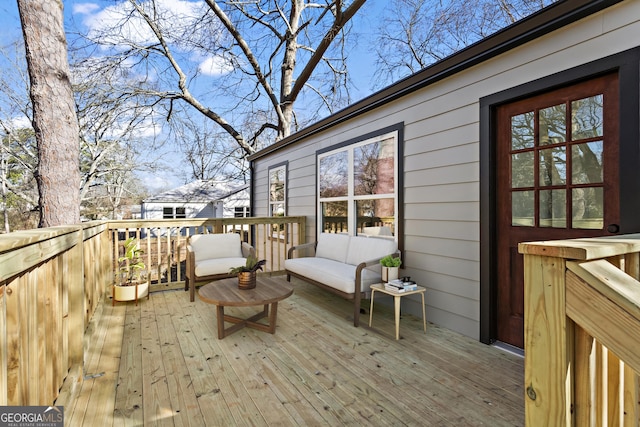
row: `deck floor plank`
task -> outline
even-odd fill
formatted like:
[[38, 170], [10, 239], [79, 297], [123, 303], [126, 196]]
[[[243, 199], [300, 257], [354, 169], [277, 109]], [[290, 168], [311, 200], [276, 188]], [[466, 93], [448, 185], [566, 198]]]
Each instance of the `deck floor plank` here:
[[143, 376], [142, 361], [141, 314], [139, 308], [129, 303], [126, 308], [126, 316], [124, 327], [117, 387], [115, 391], [116, 395], [115, 410], [113, 416], [114, 426], [138, 426], [143, 424]]
[[[200, 318], [193, 307], [188, 307], [183, 300], [185, 293], [177, 292], [166, 292], [167, 301], [172, 305], [173, 318], [177, 332], [177, 337], [183, 352], [184, 360], [190, 375], [192, 392], [198, 403], [197, 412], [201, 415], [193, 414], [205, 420], [217, 419], [221, 425], [233, 425], [247, 418], [247, 411], [238, 410], [242, 402], [242, 398], [234, 394], [228, 384], [240, 381], [235, 375], [229, 380], [226, 374], [232, 370], [229, 365], [222, 362], [221, 351], [215, 344], [215, 339], [204, 325], [205, 320]], [[188, 412], [191, 414], [195, 411], [189, 408]], [[250, 399], [243, 400], [252, 404]], [[228, 391], [223, 395], [222, 390]]]
[[[358, 425], [422, 425], [445, 426], [471, 425], [520, 426], [524, 424], [523, 359], [430, 324], [425, 335], [421, 319], [406, 315], [401, 318], [401, 339], [396, 341], [392, 309], [376, 299], [373, 328], [368, 328], [368, 314], [362, 316], [360, 329], [352, 327], [352, 304], [304, 282], [295, 281], [294, 295], [279, 303], [276, 334], [244, 328], [218, 341], [215, 307], [198, 300], [189, 303], [188, 293], [178, 290], [154, 293], [136, 306], [132, 303], [120, 303], [110, 311], [110, 300], [101, 312], [105, 318], [94, 328], [87, 365], [93, 372], [108, 371], [113, 374], [83, 382], [75, 399], [65, 392], [65, 415], [69, 426], [93, 425], [120, 426], [162, 425], [181, 426]], [[245, 317], [260, 308], [232, 308], [229, 313]], [[100, 415], [90, 413], [97, 407]]]

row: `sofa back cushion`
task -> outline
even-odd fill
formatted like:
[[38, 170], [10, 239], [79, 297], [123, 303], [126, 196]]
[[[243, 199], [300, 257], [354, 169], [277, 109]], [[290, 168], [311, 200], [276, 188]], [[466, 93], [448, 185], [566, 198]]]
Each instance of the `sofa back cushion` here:
[[343, 234], [322, 233], [317, 237], [316, 257], [326, 258], [345, 263], [347, 258], [347, 254], [349, 245], [349, 235]]
[[346, 263], [353, 265], [357, 265], [363, 262], [382, 257], [396, 252], [397, 248], [397, 244], [394, 240], [382, 238], [370, 237], [354, 236], [350, 238]]
[[206, 259], [227, 258], [243, 258], [242, 253], [240, 235], [236, 233], [230, 233], [226, 234], [200, 234], [191, 236], [189, 242], [194, 252], [196, 262]]

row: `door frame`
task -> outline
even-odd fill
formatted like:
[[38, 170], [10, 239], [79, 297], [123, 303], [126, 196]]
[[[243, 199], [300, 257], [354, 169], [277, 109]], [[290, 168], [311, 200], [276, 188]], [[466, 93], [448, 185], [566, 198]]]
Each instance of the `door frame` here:
[[616, 70], [619, 78], [619, 161], [620, 205], [620, 234], [640, 232], [640, 180], [640, 127], [637, 122], [640, 117], [640, 47], [638, 47], [588, 63], [487, 96], [480, 99], [480, 276], [480, 341], [489, 345], [495, 341], [497, 324], [496, 311], [497, 268], [496, 263], [497, 240], [496, 219], [497, 196], [496, 191], [496, 108], [500, 105], [594, 78]]

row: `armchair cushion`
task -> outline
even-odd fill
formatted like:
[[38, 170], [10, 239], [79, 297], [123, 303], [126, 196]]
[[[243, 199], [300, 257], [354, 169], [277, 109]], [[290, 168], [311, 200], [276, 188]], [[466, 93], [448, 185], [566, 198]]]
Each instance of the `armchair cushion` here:
[[233, 233], [227, 234], [203, 234], [191, 236], [189, 240], [190, 245], [194, 253], [196, 263], [202, 260], [233, 257], [231, 258], [242, 258], [241, 240], [239, 234]]

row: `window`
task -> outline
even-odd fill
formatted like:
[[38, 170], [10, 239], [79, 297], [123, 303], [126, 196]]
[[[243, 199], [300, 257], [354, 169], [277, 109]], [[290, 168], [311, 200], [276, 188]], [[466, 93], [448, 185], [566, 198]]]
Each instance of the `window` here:
[[247, 206], [241, 206], [239, 207], [235, 207], [234, 210], [234, 217], [239, 218], [248, 217], [249, 215], [249, 207]]
[[397, 236], [398, 212], [398, 185], [399, 129], [382, 133], [317, 153], [317, 173], [319, 233], [347, 233], [351, 235], [365, 235], [392, 238]]
[[163, 207], [163, 219], [179, 219], [186, 218], [186, 208], [182, 207]]
[[286, 216], [286, 164], [280, 164], [269, 169], [269, 216]]
[[[269, 175], [269, 217], [285, 217], [287, 212], [286, 199], [287, 162], [281, 164], [275, 165], [269, 168], [268, 177]], [[284, 238], [285, 225], [284, 223], [278, 224], [273, 223], [272, 226], [272, 238]]]

